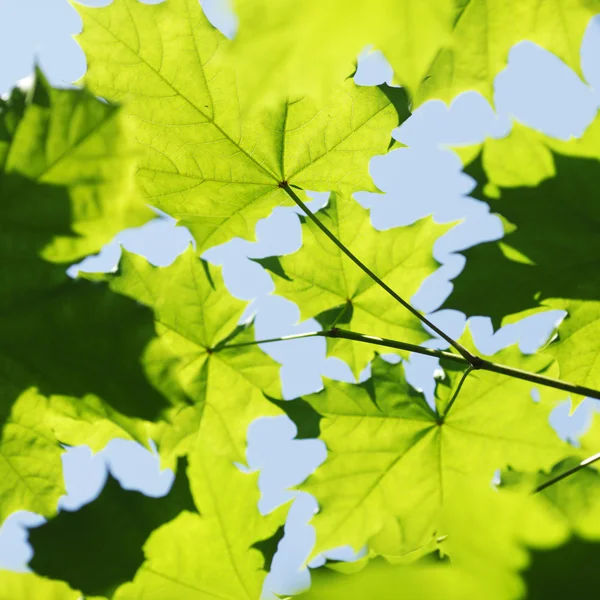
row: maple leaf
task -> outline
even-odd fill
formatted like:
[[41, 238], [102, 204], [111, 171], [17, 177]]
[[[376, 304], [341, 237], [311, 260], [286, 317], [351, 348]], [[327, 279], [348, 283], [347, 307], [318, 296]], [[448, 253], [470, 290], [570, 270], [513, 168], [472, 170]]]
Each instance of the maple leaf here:
[[562, 527], [567, 531], [589, 540], [600, 540], [600, 506], [597, 501], [600, 496], [600, 475], [596, 469], [590, 466], [580, 469], [554, 484], [547, 487], [548, 483], [581, 464], [580, 457], [570, 457], [553, 466], [551, 471], [525, 474], [510, 470], [501, 472], [502, 488], [530, 493], [542, 487], [536, 496], [540, 510], [547, 511], [556, 528]]
[[[19, 236], [26, 235], [28, 243], [45, 242], [37, 248], [42, 259], [55, 263], [71, 263], [97, 251], [122, 229], [141, 225], [154, 216], [141, 200], [133, 184], [132, 176], [135, 168], [135, 146], [130, 142], [123, 112], [118, 106], [97, 100], [86, 90], [61, 90], [52, 88], [40, 71], [36, 70], [34, 82], [26, 97], [16, 88], [6, 101], [0, 99], [0, 165], [4, 178], [15, 178], [3, 185], [3, 235], [11, 235], [11, 243], [18, 243], [12, 237], [7, 221], [22, 226]], [[63, 206], [49, 200], [36, 203], [36, 212], [31, 211], [28, 216], [35, 215], [31, 222], [19, 213], [23, 206], [9, 195], [31, 193], [19, 188], [19, 177], [46, 186], [62, 186], [68, 188]]]
[[[397, 598], [397, 589], [402, 589], [403, 597], [413, 600], [448, 599], [477, 600], [482, 597], [504, 600], [554, 597], [554, 589], [566, 589], [583, 574], [592, 578], [598, 555], [599, 543], [570, 538], [572, 526], [581, 533], [580, 523], [587, 522], [587, 540], [598, 540], [597, 524], [593, 526], [595, 510], [593, 504], [598, 492], [598, 473], [588, 468], [534, 496], [530, 493], [538, 484], [550, 480], [569, 466], [570, 459], [555, 466], [550, 473], [525, 474], [505, 471], [502, 476], [502, 488], [494, 490], [467, 485], [461, 494], [448, 499], [442, 511], [445, 533], [439, 545], [443, 555], [430, 554], [410, 564], [396, 565], [397, 557], [388, 557], [392, 565], [379, 559], [357, 564], [331, 563], [313, 572], [311, 588], [298, 597], [307, 600], [363, 598], [375, 595], [383, 599]], [[439, 560], [448, 552], [452, 560]], [[339, 573], [358, 573], [350, 577]], [[577, 514], [582, 508], [585, 514]]]
[[[105, 274], [87, 274], [89, 280], [106, 282], [113, 295], [125, 296], [153, 310], [155, 335], [139, 358], [145, 374], [156, 390], [160, 390], [169, 403], [161, 414], [162, 423], [145, 423], [114, 414], [97, 405], [77, 403], [77, 407], [55, 407], [58, 414], [54, 427], [63, 441], [73, 445], [90, 442], [89, 435], [95, 448], [100, 449], [113, 437], [139, 438], [136, 432], [141, 430], [156, 441], [165, 464], [173, 464], [174, 459], [187, 453], [193, 440], [201, 436], [211, 436], [225, 425], [235, 443], [237, 455], [232, 460], [244, 462], [247, 428], [256, 417], [280, 414], [280, 410], [265, 399], [263, 392], [274, 398], [280, 398], [279, 365], [254, 345], [253, 329], [250, 325], [236, 326], [247, 304], [232, 297], [226, 289], [219, 269], [198, 258], [191, 245], [171, 266], [160, 268], [154, 267], [142, 257], [124, 251], [117, 272]], [[88, 423], [88, 427], [81, 428], [81, 420]]]
[[244, 116], [238, 107], [245, 92], [243, 81], [226, 55], [230, 42], [207, 21], [197, 0], [176, 0], [148, 6], [135, 0], [118, 0], [101, 9], [76, 5], [85, 25], [79, 40], [88, 58], [87, 84], [98, 94], [122, 103], [131, 120], [135, 138], [144, 150], [137, 178], [151, 203], [178, 219], [191, 230], [197, 242], [197, 253], [237, 236], [253, 239], [255, 223], [279, 204], [292, 202], [281, 184], [317, 191], [376, 191], [368, 173], [368, 158], [388, 151], [392, 129], [408, 116], [406, 94], [400, 89], [358, 87], [349, 78], [326, 103], [318, 103], [307, 97], [289, 97], [268, 110], [261, 107]]
[[300, 95], [310, 92], [326, 96], [350, 70], [358, 54], [371, 44], [382, 51], [393, 66], [397, 80], [412, 93], [418, 89], [438, 51], [449, 42], [455, 10], [453, 0], [436, 0], [425, 2], [418, 0], [376, 0], [368, 4], [357, 0], [331, 0], [325, 5], [315, 0], [302, 1], [266, 0], [236, 0], [235, 7], [239, 22], [239, 29], [231, 50], [249, 82], [249, 102], [276, 102], [283, 94]]
[[[569, 528], [560, 512], [567, 505], [563, 502], [550, 511], [547, 501], [538, 495], [531, 495], [529, 486], [512, 486], [493, 490], [466, 484], [462, 494], [448, 499], [442, 511], [445, 533], [439, 546], [442, 554], [431, 553], [410, 564], [395, 564], [398, 557], [387, 557], [392, 564], [377, 559], [358, 566], [334, 563], [312, 573], [312, 587], [298, 598], [307, 600], [365, 598], [374, 595], [385, 600], [397, 598], [398, 589], [402, 589], [403, 597], [412, 600], [448, 599], [477, 600], [483, 597], [504, 600], [552, 597], [550, 580], [559, 586], [578, 577], [579, 567], [577, 560], [590, 567], [597, 556], [598, 543], [583, 543], [576, 539], [569, 540]], [[537, 474], [526, 475], [528, 482], [536, 480]], [[350, 577], [335, 572], [358, 573]], [[566, 558], [565, 563], [559, 566], [558, 561]], [[452, 560], [444, 560], [447, 552]], [[513, 478], [522, 476], [512, 473]]]
[[584, 32], [592, 17], [600, 11], [600, 3], [596, 0], [556, 0], [552, 2], [540, 0], [468, 0], [463, 2], [452, 33], [452, 42], [437, 55], [428, 73], [428, 79], [424, 82], [415, 99], [415, 105], [419, 105], [429, 99], [438, 98], [448, 103], [462, 91], [478, 91], [493, 104], [493, 86], [496, 75], [506, 67], [509, 50], [518, 42], [528, 40], [537, 44], [556, 55], [583, 78], [580, 63], [580, 47]]
[[[330, 450], [327, 460], [300, 488], [315, 495], [321, 509], [312, 521], [317, 531], [316, 553], [348, 543], [357, 550], [367, 543], [377, 552], [383, 554], [401, 554], [427, 542], [439, 529], [439, 514], [445, 504], [460, 495], [466, 484], [488, 487], [496, 469], [509, 464], [526, 471], [549, 468], [559, 459], [571, 453], [569, 446], [561, 442], [548, 424], [548, 416], [552, 406], [532, 401], [530, 384], [488, 372], [476, 371], [468, 375], [452, 408], [447, 410], [459, 386], [460, 374], [455, 365], [444, 364], [447, 379], [437, 384], [435, 413], [423, 398], [405, 382], [402, 365], [390, 365], [376, 357], [372, 367], [373, 377], [362, 385], [329, 381], [321, 392], [307, 397], [303, 400], [321, 415], [320, 436]], [[531, 372], [540, 372], [552, 367], [552, 360], [543, 355], [523, 356], [513, 347], [494, 355], [498, 362], [519, 366]]]
[[[193, 497], [202, 517], [186, 512], [151, 536], [146, 547], [147, 559], [131, 585], [125, 585], [113, 594], [116, 599], [146, 597], [148, 588], [165, 598], [180, 597], [184, 590], [195, 589], [201, 597], [205, 589], [215, 588], [224, 598], [257, 597], [264, 575], [260, 551], [251, 547], [270, 537], [283, 523], [287, 506], [264, 518], [258, 514], [256, 476], [242, 473], [232, 463], [245, 463], [246, 433], [249, 425], [256, 417], [281, 414], [281, 410], [263, 396], [263, 391], [280, 398], [279, 366], [253, 344], [253, 329], [247, 326], [236, 326], [246, 305], [228, 294], [218, 269], [199, 259], [191, 247], [169, 267], [156, 268], [140, 257], [124, 251], [117, 273], [86, 275], [92, 281], [103, 281], [114, 295], [124, 295], [152, 309], [155, 318], [156, 336], [139, 359], [147, 376], [172, 404], [163, 414], [165, 421], [157, 424], [135, 422], [120, 414], [116, 420], [112, 414], [88, 409], [87, 404], [77, 403], [78, 413], [55, 418], [54, 426], [61, 439], [68, 439], [69, 443], [83, 443], [91, 430], [94, 444], [101, 447], [111, 438], [145, 425], [147, 433], [156, 440], [164, 463], [172, 464], [177, 456], [187, 455], [190, 462], [189, 474]], [[94, 593], [109, 590], [133, 576], [133, 566], [140, 564], [141, 539], [139, 535], [132, 543], [137, 549], [131, 559], [114, 562], [112, 557], [106, 559], [102, 569], [95, 568], [93, 577], [84, 567], [70, 569], [66, 578], [62, 558], [56, 564], [48, 554], [36, 564], [52, 564], [53, 570], [43, 569], [44, 573], [61, 575], [74, 585]], [[83, 527], [74, 513], [47, 533], [46, 539], [63, 536], [62, 525], [78, 533]], [[103, 519], [110, 518], [120, 503], [110, 496], [95, 509]], [[94, 545], [95, 551], [110, 555], [116, 540], [103, 538]], [[77, 545], [71, 539], [68, 546], [77, 552]], [[78, 426], [82, 417], [89, 427]], [[151, 527], [143, 527], [144, 536]]]
[[566, 144], [518, 126], [508, 138], [486, 141], [481, 152], [465, 171], [479, 182], [475, 194], [482, 194], [503, 220], [505, 235], [500, 241], [487, 242], [464, 251], [467, 262], [463, 271], [454, 281], [454, 290], [443, 306], [460, 310], [469, 315], [489, 315], [495, 327], [512, 322], [534, 312], [556, 309], [564, 310], [569, 314], [558, 328], [558, 337], [546, 349], [558, 362], [562, 379], [592, 388], [600, 388], [600, 375], [596, 367], [600, 358], [600, 290], [596, 269], [600, 260], [600, 214], [594, 182], [600, 174], [599, 154], [597, 145], [600, 123], [598, 119], [582, 139]]
[[[62, 473], [61, 455], [63, 450], [59, 445], [48, 423], [51, 417], [48, 400], [33, 389], [24, 391], [14, 390], [14, 397], [9, 395], [2, 376], [3, 392], [0, 396], [1, 401], [8, 395], [9, 402], [0, 404], [0, 522], [17, 510], [26, 509], [45, 515], [54, 514], [58, 500], [65, 492]], [[8, 404], [16, 398], [13, 405]], [[6, 375], [3, 368], [0, 373]]]
[[[419, 320], [378, 287], [372, 279], [350, 262], [339, 249], [323, 241], [321, 233], [312, 221], [304, 221], [302, 227], [302, 247], [296, 252], [287, 256], [255, 260], [270, 270], [275, 281], [277, 293], [298, 304], [302, 319], [315, 317], [325, 329], [337, 326], [374, 336], [389, 337], [417, 344], [428, 338]], [[416, 292], [426, 277], [435, 271], [439, 264], [431, 257], [434, 241], [452, 226], [435, 224], [431, 218], [424, 219], [410, 226], [377, 232], [371, 225], [368, 212], [355, 202], [332, 194], [326, 208], [319, 212], [319, 219], [346, 247], [350, 247], [387, 284], [408, 299]], [[328, 352], [346, 361], [357, 378], [375, 354], [373, 347], [343, 339], [327, 338]]]
[[[190, 455], [191, 462], [189, 472], [194, 497], [199, 514], [186, 512], [158, 530], [150, 537], [144, 549], [146, 558], [132, 583], [122, 586], [114, 596], [115, 600], [137, 600], [152, 595], [156, 600], [220, 598], [224, 600], [259, 599], [266, 572], [264, 568], [265, 560], [256, 544], [273, 536], [284, 521], [289, 506], [285, 505], [266, 516], [261, 516], [257, 507], [259, 497], [258, 474], [243, 473], [219, 452], [215, 453], [206, 440], [202, 440]], [[219, 437], [221, 449], [229, 446], [226, 434]]]
[[[93, 393], [127, 410], [149, 417], [163, 402], [142, 377], [137, 362], [146, 334], [151, 334], [147, 310], [83, 282], [71, 280], [64, 272], [69, 264], [91, 251], [97, 251], [122, 227], [141, 224], [152, 215], [135, 196], [127, 180], [133, 169], [133, 154], [125, 140], [123, 115], [115, 106], [101, 102], [83, 90], [53, 90], [39, 72], [27, 96], [16, 89], [6, 101], [0, 101], [0, 261], [3, 266], [0, 278], [0, 448], [2, 480], [0, 484], [0, 520], [19, 508], [51, 515], [63, 490], [60, 456], [61, 450], [52, 429], [48, 396], [76, 399]], [[133, 405], [128, 388], [135, 385], [147, 397], [145, 411]], [[114, 364], [111, 377], [106, 377], [106, 364]]]
[[579, 52], [582, 38], [592, 16], [600, 12], [600, 3], [596, 0], [466, 0], [423, 2], [416, 0], [379, 0], [366, 4], [357, 0], [329, 2], [326, 7], [317, 1], [237, 0], [235, 4], [240, 23], [233, 47], [251, 91], [250, 101], [274, 102], [290, 91], [296, 94], [310, 92], [324, 95], [340, 80], [361, 51], [370, 45], [382, 51], [394, 70], [396, 79], [412, 93], [415, 107], [430, 99], [438, 98], [448, 103], [463, 91], [478, 91], [492, 103], [494, 78], [506, 67], [509, 51], [518, 42], [528, 39], [555, 54], [582, 77]]
[[476, 600], [483, 596], [497, 600], [508, 600], [507, 595], [501, 595], [496, 589], [492, 590], [480, 580], [464, 570], [441, 564], [428, 564], [421, 566], [392, 566], [381, 561], [372, 561], [365, 569], [351, 576], [340, 574], [326, 568], [312, 573], [311, 588], [306, 592], [297, 596], [298, 600], [361, 600], [371, 597], [376, 597], [381, 600], [397, 600], [398, 590], [402, 590], [402, 598], [406, 600]]
[[10, 600], [30, 598], [38, 598], [46, 600], [81, 600], [81, 592], [70, 589], [68, 585], [60, 581], [53, 581], [36, 575], [32, 573], [25, 573], [0, 570], [0, 600]]

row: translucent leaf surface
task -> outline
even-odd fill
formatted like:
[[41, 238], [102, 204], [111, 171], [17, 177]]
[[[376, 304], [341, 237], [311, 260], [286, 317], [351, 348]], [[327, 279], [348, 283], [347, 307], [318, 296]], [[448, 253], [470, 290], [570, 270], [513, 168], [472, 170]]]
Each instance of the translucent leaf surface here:
[[[141, 376], [137, 362], [148, 328], [147, 311], [84, 282], [74, 282], [64, 273], [70, 262], [99, 249], [121, 228], [141, 224], [152, 215], [134, 195], [129, 176], [133, 169], [133, 155], [126, 138], [123, 115], [115, 106], [101, 102], [84, 90], [54, 90], [39, 72], [27, 96], [16, 89], [7, 101], [0, 101], [0, 332], [0, 471], [0, 521], [17, 509], [29, 509], [50, 516], [63, 489], [60, 458], [61, 450], [53, 433], [47, 397], [78, 398], [92, 393], [120, 406], [121, 410], [135, 412], [127, 387], [137, 384], [146, 396], [146, 417], [163, 402]], [[113, 360], [115, 365], [110, 378], [106, 376], [106, 365]]]
[[[336, 247], [325, 238], [312, 221], [306, 220], [302, 226], [302, 247], [294, 254], [257, 260], [271, 271], [276, 284], [276, 292], [299, 305], [302, 319], [316, 317], [325, 330], [335, 326], [361, 333], [395, 339], [418, 344], [428, 338], [419, 321], [355, 265]], [[410, 299], [424, 280], [439, 267], [432, 255], [434, 241], [451, 227], [437, 224], [429, 217], [410, 226], [377, 232], [371, 225], [368, 212], [351, 199], [338, 197], [332, 193], [327, 207], [319, 212], [319, 219], [342, 243], [348, 247], [386, 283], [405, 298]], [[357, 377], [374, 355], [374, 347], [342, 339], [327, 338], [329, 353], [346, 361]]]
[[[536, 497], [541, 507], [549, 512], [551, 518], [558, 522], [563, 522], [568, 529], [584, 539], [600, 540], [600, 475], [594, 467], [586, 467], [568, 476], [538, 493]], [[528, 474], [516, 473], [511, 471], [503, 472], [501, 478], [503, 487], [510, 490], [517, 489], [529, 492], [565, 473], [579, 464], [582, 459], [573, 457], [560, 462], [547, 473]]]
[[536, 43], [557, 56], [581, 76], [580, 57], [580, 48], [584, 32], [592, 16], [600, 11], [600, 3], [595, 0], [476, 0], [462, 1], [452, 35], [452, 42], [437, 55], [428, 73], [429, 77], [424, 83], [416, 98], [416, 105], [432, 98], [439, 98], [448, 103], [461, 92], [471, 90], [479, 92], [493, 103], [493, 86], [496, 75], [506, 66], [510, 49], [519, 41], [528, 40]]
[[311, 589], [296, 597], [300, 600], [365, 600], [370, 597], [376, 597], [381, 600], [396, 600], [400, 589], [404, 600], [476, 600], [484, 596], [490, 598], [508, 600], [506, 596], [502, 596], [497, 590], [491, 590], [482, 581], [463, 571], [446, 565], [411, 567], [390, 566], [383, 563], [372, 563], [363, 571], [355, 575], [339, 575], [325, 569], [313, 575]]
[[600, 11], [598, 0], [478, 0], [438, 0], [434, 2], [378, 0], [367, 4], [358, 1], [330, 2], [325, 6], [315, 0], [287, 2], [282, 0], [237, 0], [235, 4], [240, 20], [238, 34], [234, 42], [238, 57], [253, 92], [250, 96], [252, 102], [262, 99], [273, 102], [289, 90], [295, 93], [324, 93], [343, 77], [349, 66], [366, 47], [373, 46], [384, 54], [395, 71], [396, 79], [409, 89], [417, 106], [432, 98], [439, 98], [448, 103], [460, 93], [468, 90], [477, 91], [492, 102], [494, 78], [506, 65], [511, 47], [523, 40], [533, 41], [556, 55], [581, 76], [579, 51], [584, 32], [592, 16]]
[[79, 592], [71, 590], [65, 583], [58, 581], [52, 581], [36, 575], [32, 573], [22, 573], [0, 570], [0, 600], [10, 600], [30, 598], [37, 598], [45, 600], [80, 600], [81, 596]]
[[[569, 452], [569, 447], [558, 439], [547, 422], [550, 408], [531, 399], [529, 383], [477, 370], [467, 378], [458, 397], [448, 413], [449, 402], [459, 383], [460, 372], [446, 364], [447, 378], [437, 385], [437, 413], [405, 382], [402, 365], [390, 365], [378, 358], [374, 361], [372, 379], [360, 385], [328, 381], [324, 390], [304, 400], [324, 417], [320, 424], [321, 436], [330, 451], [326, 462], [302, 485], [302, 489], [314, 494], [321, 509], [312, 521], [318, 533], [315, 553], [349, 543], [357, 550], [366, 543], [381, 554], [401, 554], [428, 542], [439, 530], [439, 513], [446, 503], [460, 496], [466, 484], [488, 487], [495, 470], [509, 464], [524, 471], [549, 467]], [[494, 360], [536, 372], [547, 370], [550, 361], [542, 356], [523, 357], [512, 347], [494, 356]]]
[[[194, 439], [200, 436], [210, 437], [223, 427], [227, 428], [238, 454], [235, 460], [244, 462], [247, 426], [257, 417], [280, 414], [279, 409], [265, 399], [263, 393], [280, 399], [279, 365], [254, 345], [223, 349], [225, 343], [243, 343], [255, 339], [251, 325], [236, 327], [247, 303], [233, 298], [226, 289], [219, 269], [199, 259], [191, 247], [168, 267], [158, 268], [151, 265], [142, 257], [124, 252], [117, 272], [113, 274], [87, 275], [89, 279], [107, 282], [110, 289], [118, 297], [126, 296], [153, 311], [155, 335], [140, 356], [145, 375], [170, 403], [161, 414], [164, 422], [145, 426], [149, 436], [156, 440], [163, 460], [172, 465], [175, 457], [188, 453]], [[76, 407], [62, 407], [62, 416], [57, 418], [56, 428], [69, 444], [87, 443], [90, 431], [95, 432], [92, 439], [97, 447], [102, 447], [112, 437], [134, 437], [141, 423], [108, 412], [102, 407], [80, 404]], [[87, 421], [87, 426], [81, 429], [80, 420]]]
[[368, 158], [387, 152], [392, 129], [408, 116], [406, 96], [402, 90], [359, 87], [349, 80], [338, 86], [327, 102], [317, 103], [307, 97], [292, 96], [267, 109], [258, 106], [245, 116], [239, 111], [247, 90], [242, 75], [236, 73], [225, 49], [231, 43], [208, 22], [196, 0], [174, 0], [150, 6], [134, 0], [117, 0], [105, 8], [76, 7], [84, 20], [83, 34], [78, 38], [88, 58], [87, 84], [99, 95], [124, 103], [140, 150], [144, 150], [137, 178], [150, 202], [188, 225], [197, 240], [199, 252], [237, 236], [253, 239], [255, 223], [279, 204], [292, 202], [280, 186], [284, 181], [296, 187], [317, 191], [338, 191], [376, 190], [368, 174]]
[[[134, 150], [122, 110], [115, 105], [99, 101], [85, 90], [57, 90], [50, 87], [41, 72], [37, 71], [33, 85], [26, 98], [16, 89], [7, 101], [0, 100], [0, 163], [3, 174], [3, 235], [10, 235], [11, 225], [21, 225], [20, 235], [27, 235], [29, 243], [40, 242], [39, 253], [46, 260], [67, 264], [97, 251], [120, 230], [142, 224], [154, 216], [137, 195], [132, 178], [135, 169]], [[22, 205], [17, 197], [24, 195], [30, 204], [32, 191], [26, 187], [27, 181], [46, 186], [62, 186], [67, 188], [63, 207], [56, 201], [36, 202], [35, 210], [29, 206], [28, 218], [19, 215]]]
[[115, 600], [141, 600], [151, 596], [157, 600], [170, 600], [175, 597], [184, 600], [208, 600], [216, 597], [225, 600], [256, 600], [260, 595], [265, 575], [263, 555], [255, 547], [257, 542], [270, 538], [283, 523], [288, 506], [284, 506], [266, 517], [261, 516], [257, 507], [259, 496], [257, 475], [243, 473], [222, 455], [223, 448], [231, 448], [223, 436], [217, 455], [201, 441], [191, 456], [192, 464], [190, 472], [195, 500], [199, 513], [183, 513], [173, 521], [156, 531], [145, 546], [146, 559], [132, 583], [122, 586], [115, 596]]
[[263, 0], [236, 0], [234, 5], [240, 21], [237, 35], [234, 41], [234, 50], [252, 91], [248, 101], [275, 102], [285, 92], [300, 96], [308, 92], [324, 95], [338, 84], [350, 70], [360, 52], [372, 45], [383, 52], [394, 68], [397, 79], [412, 92], [418, 89], [438, 51], [449, 42], [455, 9], [453, 0], [434, 0], [427, 2], [416, 0], [376, 0], [368, 4], [357, 0], [332, 0], [324, 4], [314, 0], [305, 1]]

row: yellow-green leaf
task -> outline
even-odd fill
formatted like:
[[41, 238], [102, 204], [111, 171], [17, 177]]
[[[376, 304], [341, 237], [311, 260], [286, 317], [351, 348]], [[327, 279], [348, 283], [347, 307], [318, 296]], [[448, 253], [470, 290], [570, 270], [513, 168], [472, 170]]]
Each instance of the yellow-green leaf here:
[[[383, 554], [401, 554], [415, 549], [440, 533], [439, 515], [445, 504], [459, 497], [466, 484], [488, 488], [495, 470], [509, 464], [525, 472], [549, 467], [570, 452], [569, 446], [561, 442], [548, 424], [550, 406], [532, 401], [529, 383], [487, 372], [475, 371], [469, 375], [450, 410], [448, 406], [459, 384], [460, 372], [451, 365], [444, 365], [447, 378], [438, 384], [435, 413], [427, 404], [424, 398], [405, 382], [402, 364], [393, 366], [378, 358], [373, 362], [373, 377], [362, 385], [329, 381], [322, 392], [304, 398], [322, 417], [320, 438], [328, 445], [328, 459], [300, 488], [315, 495], [321, 509], [312, 521], [318, 533], [315, 553], [349, 543], [357, 550], [367, 543], [377, 552]], [[523, 356], [513, 347], [494, 355], [494, 361], [536, 372], [547, 370], [553, 361], [543, 356]]]
[[[276, 292], [298, 304], [303, 319], [315, 317], [326, 330], [334, 326], [370, 335], [391, 338], [410, 343], [420, 343], [428, 337], [421, 325], [420, 321], [390, 296], [325, 238], [312, 221], [306, 220], [302, 226], [302, 246], [295, 254], [256, 260], [271, 270], [276, 286]], [[408, 301], [416, 292], [424, 280], [437, 269], [439, 263], [432, 257], [434, 241], [452, 226], [436, 224], [430, 217], [409, 226], [382, 231], [375, 230], [370, 223], [368, 211], [352, 200], [332, 194], [326, 208], [319, 212], [319, 219], [344, 245], [348, 247], [388, 285]], [[328, 353], [347, 361], [356, 377], [373, 357], [375, 352], [372, 346], [342, 339], [328, 338]]]
[[78, 38], [88, 58], [87, 84], [98, 94], [123, 103], [140, 149], [144, 151], [137, 178], [151, 203], [188, 225], [196, 239], [198, 252], [237, 236], [253, 239], [255, 223], [278, 205], [292, 202], [280, 186], [284, 182], [305, 189], [317, 191], [338, 191], [376, 190], [368, 174], [368, 158], [387, 152], [392, 129], [408, 116], [406, 95], [400, 89], [358, 87], [351, 80], [341, 81], [327, 101], [317, 102], [308, 97], [290, 96], [267, 109], [256, 105], [250, 113], [242, 115], [239, 108], [247, 92], [243, 74], [237, 73], [226, 49], [230, 42], [207, 21], [197, 0], [171, 0], [153, 6], [134, 0], [118, 0], [103, 8], [76, 6], [84, 21], [83, 34]]

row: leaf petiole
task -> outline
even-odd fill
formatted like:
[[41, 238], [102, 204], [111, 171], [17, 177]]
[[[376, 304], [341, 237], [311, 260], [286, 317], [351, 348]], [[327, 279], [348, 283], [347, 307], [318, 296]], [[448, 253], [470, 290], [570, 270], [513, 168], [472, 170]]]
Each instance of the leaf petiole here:
[[532, 493], [535, 494], [540, 492], [571, 475], [592, 464], [599, 460], [600, 460], [600, 452], [587, 458], [582, 461], [577, 465], [555, 477], [541, 484], [534, 489]]
[[445, 340], [459, 352], [467, 361], [470, 365], [477, 366], [479, 360], [478, 357], [474, 356], [458, 342], [445, 333], [430, 321], [391, 288], [357, 257], [330, 231], [306, 205], [293, 190], [287, 182], [281, 182], [280, 186], [306, 214], [323, 233], [351, 260], [378, 285], [424, 324]]

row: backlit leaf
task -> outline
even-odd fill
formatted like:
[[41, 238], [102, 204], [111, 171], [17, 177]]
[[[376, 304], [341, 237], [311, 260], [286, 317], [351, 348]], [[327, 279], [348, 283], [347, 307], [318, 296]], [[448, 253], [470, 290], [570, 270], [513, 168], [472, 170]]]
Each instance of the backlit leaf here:
[[392, 65], [399, 82], [413, 92], [418, 89], [438, 51], [448, 43], [455, 11], [453, 0], [377, 0], [367, 3], [356, 0], [331, 0], [325, 4], [314, 0], [236, 0], [234, 5], [239, 19], [239, 26], [233, 48], [251, 89], [248, 101], [276, 102], [285, 92], [295, 96], [310, 93], [325, 95], [347, 75], [360, 52], [372, 45], [383, 52]]
[[494, 78], [506, 67], [510, 49], [521, 40], [529, 40], [552, 52], [581, 76], [580, 47], [584, 32], [592, 16], [600, 12], [600, 3], [596, 0], [465, 0], [422, 2], [418, 0], [378, 0], [368, 3], [357, 1], [329, 1], [326, 6], [317, 1], [251, 0], [236, 0], [235, 5], [239, 19], [239, 31], [234, 41], [234, 47], [252, 93], [249, 102], [264, 101], [273, 102], [289, 91], [296, 94], [311, 93], [323, 94], [342, 78], [359, 53], [370, 46], [382, 51], [394, 70], [396, 79], [411, 92], [417, 106], [429, 99], [437, 98], [449, 103], [461, 92], [477, 91], [492, 102]]
[[254, 546], [261, 540], [271, 537], [283, 522], [288, 507], [284, 506], [266, 517], [261, 516], [256, 506], [259, 498], [257, 474], [244, 474], [229, 462], [207, 450], [198, 459], [190, 471], [196, 504], [200, 514], [186, 512], [153, 534], [144, 548], [146, 559], [132, 583], [122, 586], [115, 596], [115, 600], [140, 600], [150, 596], [159, 600], [178, 598], [189, 600], [220, 598], [224, 600], [259, 599], [265, 575], [263, 555]]
[[[302, 224], [303, 244], [297, 252], [278, 258], [256, 260], [271, 271], [276, 284], [276, 292], [299, 305], [302, 319], [315, 317], [326, 330], [335, 326], [361, 333], [400, 340], [411, 343], [420, 343], [428, 337], [417, 318], [411, 314], [355, 265], [319, 231], [312, 221], [307, 220]], [[319, 218], [328, 228], [387, 284], [408, 301], [427, 277], [439, 266], [432, 255], [433, 243], [451, 227], [437, 224], [430, 218], [421, 220], [414, 225], [377, 232], [371, 225], [368, 212], [353, 200], [332, 195], [326, 208], [319, 212]], [[346, 361], [357, 377], [374, 355], [375, 347], [337, 338], [327, 338], [329, 353]]]
[[124, 103], [142, 154], [138, 179], [149, 201], [190, 228], [196, 239], [199, 252], [237, 236], [253, 238], [256, 221], [268, 215], [275, 206], [292, 201], [279, 185], [285, 181], [296, 187], [317, 191], [339, 191], [376, 190], [368, 174], [368, 159], [389, 149], [391, 130], [408, 116], [406, 96], [401, 89], [358, 87], [350, 80], [340, 84], [327, 102], [318, 103], [305, 96], [290, 96], [268, 109], [257, 106], [246, 116], [239, 111], [247, 90], [242, 75], [236, 73], [226, 48], [231, 43], [208, 22], [197, 0], [173, 0], [150, 6], [135, 0], [118, 0], [100, 9], [76, 5], [85, 25], [79, 40], [88, 58], [87, 84], [99, 95]]
[[[153, 313], [155, 335], [139, 357], [144, 373], [156, 390], [160, 390], [168, 402], [161, 414], [163, 421], [155, 424], [141, 424], [93, 403], [79, 404], [76, 408], [62, 407], [55, 426], [62, 439], [73, 445], [87, 443], [91, 432], [94, 445], [100, 448], [113, 437], [131, 437], [142, 426], [157, 443], [164, 462], [172, 465], [175, 458], [188, 452], [194, 439], [205, 435], [208, 439], [225, 425], [237, 451], [236, 460], [244, 462], [247, 428], [256, 417], [280, 414], [279, 409], [265, 399], [264, 394], [280, 399], [279, 365], [254, 345], [224, 348], [227, 343], [240, 344], [254, 341], [253, 329], [250, 325], [236, 326], [247, 304], [232, 297], [226, 289], [219, 269], [199, 259], [191, 247], [167, 267], [156, 268], [141, 257], [124, 251], [117, 272], [106, 274], [88, 274], [87, 279], [109, 283], [107, 287], [119, 298], [125, 296], [151, 309]], [[85, 427], [80, 427], [79, 420], [87, 422]]]
[[429, 71], [428, 76], [416, 98], [416, 104], [420, 104], [429, 99], [438, 98], [448, 103], [463, 91], [477, 91], [493, 103], [494, 79], [507, 65], [509, 51], [519, 41], [528, 40], [537, 44], [554, 54], [581, 76], [580, 57], [580, 48], [584, 32], [592, 16], [600, 12], [600, 2], [595, 0], [476, 0], [467, 0], [458, 15], [452, 35], [452, 42], [437, 55]]
[[[51, 516], [63, 491], [60, 456], [61, 450], [54, 435], [48, 402], [55, 398], [70, 401], [93, 394], [125, 412], [152, 417], [162, 401], [142, 377], [137, 362], [151, 323], [147, 310], [85, 282], [71, 280], [64, 272], [71, 262], [100, 249], [120, 228], [141, 224], [152, 215], [134, 195], [130, 178], [133, 168], [133, 154], [126, 138], [122, 112], [115, 106], [101, 102], [83, 90], [53, 90], [38, 71], [32, 88], [26, 95], [17, 90], [5, 101], [0, 101], [0, 335], [0, 465], [3, 475], [0, 485], [0, 521], [16, 509], [32, 510]], [[134, 385], [145, 395], [145, 408], [135, 407], [129, 390]], [[110, 363], [111, 377], [106, 375]]]
[[[402, 365], [389, 365], [379, 358], [374, 361], [372, 378], [360, 386], [328, 381], [324, 390], [304, 400], [322, 416], [320, 438], [328, 445], [328, 459], [300, 488], [315, 495], [321, 509], [312, 522], [318, 532], [315, 553], [349, 543], [357, 550], [367, 543], [379, 554], [401, 554], [425, 543], [439, 532], [439, 514], [446, 503], [460, 496], [465, 485], [489, 486], [495, 470], [509, 464], [525, 472], [549, 467], [569, 452], [569, 446], [560, 441], [547, 422], [550, 406], [532, 401], [530, 384], [488, 372], [476, 371], [469, 375], [450, 411], [444, 416], [461, 374], [455, 365], [444, 365], [447, 378], [437, 385], [436, 413], [427, 404], [424, 398], [405, 382]], [[521, 367], [534, 373], [549, 368], [549, 358], [542, 356], [523, 357], [514, 347], [494, 355], [494, 361]]]
[[49, 600], [81, 600], [81, 595], [79, 592], [71, 590], [64, 582], [49, 580], [31, 573], [23, 573], [0, 570], [0, 600], [10, 600], [30, 598]]

